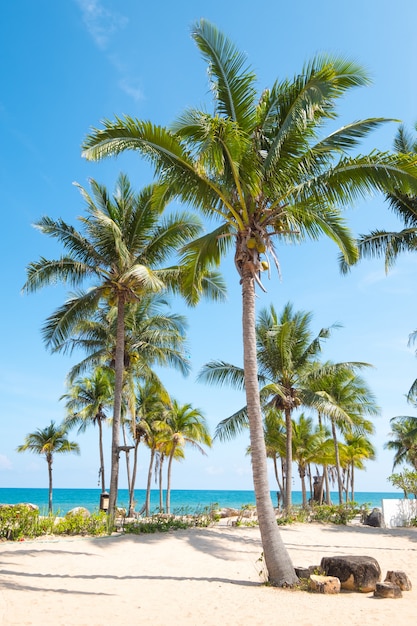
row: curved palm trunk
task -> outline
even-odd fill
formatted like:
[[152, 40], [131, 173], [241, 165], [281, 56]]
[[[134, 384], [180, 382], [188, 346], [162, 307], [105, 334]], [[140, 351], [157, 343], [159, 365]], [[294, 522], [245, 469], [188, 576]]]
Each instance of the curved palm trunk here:
[[331, 420], [331, 427], [335, 450], [335, 464], [337, 477], [339, 497], [339, 505], [343, 504], [343, 485], [341, 475], [340, 458], [339, 453], [337, 436], [335, 423], [334, 420]]
[[170, 515], [170, 502], [171, 482], [171, 476], [172, 462], [174, 457], [175, 449], [176, 446], [174, 445], [169, 457], [167, 469], [167, 479], [166, 500], [166, 513]]
[[269, 489], [267, 467], [267, 459], [259, 393], [255, 323], [255, 289], [254, 280], [249, 269], [244, 268], [242, 280], [242, 319], [245, 387], [250, 436], [252, 470], [257, 512], [265, 562], [268, 572], [269, 581], [273, 584], [279, 586], [293, 586], [299, 582], [294, 570], [291, 560], [280, 535]]
[[48, 472], [49, 491], [48, 504], [48, 510], [50, 514], [52, 514], [53, 494], [52, 472], [52, 468], [53, 458], [51, 454], [47, 454]]
[[150, 461], [148, 470], [147, 485], [146, 493], [145, 510], [145, 515], [147, 518], [150, 514], [150, 497], [153, 466], [155, 454], [155, 448], [151, 448]]
[[102, 422], [100, 418], [98, 419], [99, 439], [99, 444], [100, 466], [101, 486], [101, 490], [103, 494], [105, 491], [105, 477], [104, 460], [103, 443]]
[[125, 337], [124, 322], [124, 302], [122, 297], [119, 297], [118, 302], [117, 325], [115, 359], [115, 378], [112, 437], [111, 473], [110, 482], [109, 505], [108, 513], [110, 517], [114, 517], [117, 500], [119, 465], [120, 430], [122, 394], [124, 367], [124, 341]]
[[286, 510], [290, 511], [292, 504], [292, 425], [291, 412], [289, 409], [285, 409], [286, 438], [286, 482], [285, 503], [284, 505]]

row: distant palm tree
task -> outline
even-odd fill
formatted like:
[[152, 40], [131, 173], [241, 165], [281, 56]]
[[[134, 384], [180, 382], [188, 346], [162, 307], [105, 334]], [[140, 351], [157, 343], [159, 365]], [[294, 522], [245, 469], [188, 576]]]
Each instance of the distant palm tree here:
[[350, 500], [355, 501], [355, 469], [365, 469], [364, 461], [369, 460], [374, 460], [376, 455], [374, 447], [366, 435], [359, 432], [347, 432], [344, 437], [343, 455], [342, 464], [345, 469], [345, 483], [346, 499], [349, 499], [349, 488], [350, 490]]
[[49, 513], [52, 513], [52, 497], [53, 491], [52, 472], [53, 458], [54, 454], [60, 454], [74, 452], [79, 454], [79, 447], [78, 443], [69, 441], [67, 434], [68, 427], [65, 425], [56, 426], [52, 420], [50, 425], [43, 429], [39, 429], [29, 434], [25, 437], [25, 443], [17, 447], [17, 452], [29, 451], [36, 454], [44, 455], [48, 466], [49, 490], [49, 502], [48, 507]]
[[293, 433], [292, 442], [292, 456], [297, 465], [301, 483], [302, 497], [302, 504], [303, 508], [307, 508], [308, 503], [307, 498], [307, 493], [305, 481], [307, 476], [310, 480], [310, 491], [312, 493], [310, 464], [322, 464], [331, 460], [333, 456], [333, 443], [325, 429], [318, 425], [314, 426], [312, 417], [306, 417], [303, 412], [297, 418], [292, 420], [292, 429]]
[[168, 459], [167, 472], [166, 507], [165, 506], [166, 513], [170, 513], [171, 478], [172, 472], [172, 463], [174, 458], [182, 458], [184, 455], [184, 449], [185, 445], [189, 445], [195, 448], [203, 454], [206, 454], [201, 444], [211, 447], [212, 442], [207, 428], [206, 421], [200, 409], [195, 408], [190, 404], [181, 405], [174, 399], [171, 404], [167, 409], [165, 420], [165, 427], [161, 430], [164, 452]]
[[390, 421], [392, 430], [389, 436], [392, 438], [386, 443], [384, 447], [395, 452], [393, 463], [393, 469], [398, 465], [405, 463], [409, 463], [417, 471], [417, 417], [413, 416], [395, 416]]
[[102, 492], [106, 491], [102, 424], [108, 417], [106, 410], [112, 405], [114, 389], [112, 371], [97, 367], [93, 372], [91, 376], [77, 379], [73, 384], [69, 386], [69, 391], [60, 398], [66, 400], [66, 405], [67, 415], [64, 422], [70, 429], [74, 426], [78, 426], [78, 433], [84, 432], [90, 424], [98, 427], [99, 441], [99, 452], [100, 464], [99, 477], [101, 481]]
[[343, 484], [337, 430], [339, 429], [342, 433], [359, 432], [373, 432], [373, 425], [365, 417], [377, 415], [380, 410], [376, 403], [375, 397], [364, 379], [354, 371], [368, 365], [364, 363], [341, 363], [339, 368], [332, 371], [329, 363], [330, 371], [318, 377], [314, 384], [315, 391], [324, 398], [325, 402], [320, 408], [320, 417], [326, 417], [330, 422], [332, 435], [334, 443], [335, 465], [337, 477], [339, 497], [339, 504], [343, 504]]

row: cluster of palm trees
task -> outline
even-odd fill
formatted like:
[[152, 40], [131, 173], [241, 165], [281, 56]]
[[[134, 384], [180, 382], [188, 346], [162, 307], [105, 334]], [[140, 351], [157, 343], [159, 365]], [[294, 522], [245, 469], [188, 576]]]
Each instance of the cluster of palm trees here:
[[[373, 395], [358, 371], [369, 365], [361, 362], [323, 363], [319, 358], [323, 341], [330, 336], [332, 328], [322, 328], [315, 338], [310, 329], [312, 314], [295, 310], [289, 302], [279, 316], [273, 306], [260, 312], [256, 328], [260, 391], [264, 417], [264, 426], [268, 457], [273, 459], [278, 486], [285, 508], [289, 510], [292, 504], [292, 471], [293, 461], [298, 466], [303, 496], [303, 505], [307, 507], [306, 475], [310, 481], [310, 493], [314, 494], [312, 466], [323, 465], [323, 473], [320, 483], [325, 485], [326, 500], [330, 503], [329, 470], [333, 468], [339, 490], [339, 503], [343, 503], [343, 495], [354, 497], [354, 467], [363, 467], [363, 459], [373, 459], [375, 452], [367, 436], [373, 432], [373, 423], [367, 418], [379, 412]], [[244, 372], [242, 368], [222, 361], [214, 361], [207, 364], [200, 373], [200, 380], [213, 384], [227, 384], [236, 388], [244, 388]], [[217, 425], [216, 438], [227, 441], [249, 425], [246, 406]], [[303, 413], [296, 417], [297, 411], [304, 408], [312, 409], [317, 417], [317, 424]], [[345, 437], [344, 443], [338, 442], [338, 431]], [[277, 470], [281, 462], [281, 473]], [[321, 492], [319, 502], [324, 499]]]
[[[264, 393], [269, 400], [270, 408], [282, 412], [285, 420], [287, 461], [292, 457], [292, 410], [301, 400], [301, 392], [293, 393], [292, 375], [276, 380], [274, 368], [264, 358], [264, 350], [271, 349], [280, 331], [280, 325], [257, 332], [255, 302], [257, 289], [265, 290], [265, 280], [274, 265], [279, 270], [279, 244], [298, 243], [326, 235], [339, 247], [345, 268], [367, 253], [366, 244], [359, 247], [343, 218], [342, 209], [374, 190], [402, 197], [417, 195], [417, 158], [407, 150], [390, 153], [373, 150], [368, 154], [356, 156], [349, 154], [370, 131], [387, 121], [380, 118], [362, 119], [325, 134], [323, 125], [336, 118], [336, 102], [353, 88], [366, 85], [369, 80], [361, 67], [347, 59], [322, 55], [314, 58], [292, 79], [276, 80], [270, 89], [257, 93], [255, 75], [244, 56], [224, 34], [203, 18], [192, 27], [192, 36], [208, 66], [214, 112], [189, 108], [169, 128], [126, 116], [103, 121], [101, 128], [93, 129], [83, 143], [83, 156], [94, 161], [133, 149], [152, 164], [157, 182], [135, 198], [126, 178], [121, 178], [113, 203], [104, 189], [92, 180], [95, 201], [80, 187], [88, 207], [88, 217], [81, 219], [86, 235], [62, 222], [45, 218], [37, 225], [43, 232], [61, 240], [68, 254], [57, 261], [42, 260], [29, 266], [25, 289], [29, 292], [59, 279], [77, 288], [87, 280], [87, 289], [76, 294], [47, 321], [44, 331], [47, 345], [55, 350], [78, 346], [80, 330], [83, 345], [95, 360], [95, 336], [80, 327], [84, 320], [104, 315], [112, 325], [113, 342], [106, 347], [114, 375], [110, 511], [116, 504], [120, 430], [127, 367], [130, 363], [127, 338], [127, 316], [134, 305], [157, 293], [180, 292], [189, 304], [196, 304], [203, 293], [221, 300], [225, 287], [214, 269], [225, 254], [232, 250], [242, 294], [243, 373], [256, 505], [266, 565], [270, 581], [276, 585], [295, 585], [298, 581], [277, 526], [267, 475], [267, 447], [264, 434]], [[340, 379], [328, 378], [328, 388], [312, 389], [323, 417], [338, 420], [336, 393], [341, 391], [349, 376], [357, 376], [358, 365], [340, 366]], [[149, 360], [142, 358], [141, 340], [138, 336], [137, 366], [147, 381], [150, 365], [164, 359], [164, 353], [156, 351]], [[194, 213], [161, 218], [164, 207], [174, 198], [195, 209]], [[204, 233], [196, 211], [215, 224], [214, 230]], [[315, 375], [324, 377], [337, 369], [333, 364], [321, 365]], [[181, 352], [175, 351], [174, 364], [184, 367]], [[179, 251], [177, 265], [164, 264]], [[330, 384], [338, 380], [338, 389]]]

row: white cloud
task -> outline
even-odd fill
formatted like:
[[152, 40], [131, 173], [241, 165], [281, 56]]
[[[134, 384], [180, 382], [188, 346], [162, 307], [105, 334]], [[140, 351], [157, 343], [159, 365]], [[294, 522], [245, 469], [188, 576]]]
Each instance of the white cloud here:
[[9, 460], [7, 456], [0, 454], [0, 469], [3, 470], [8, 470], [12, 469], [12, 464], [10, 460]]
[[84, 23], [89, 33], [98, 47], [104, 50], [107, 46], [111, 35], [127, 25], [128, 19], [120, 14], [111, 11], [104, 7], [100, 0], [76, 0], [77, 3], [81, 10]]
[[125, 93], [133, 98], [136, 102], [143, 100], [143, 93], [139, 87], [134, 85], [129, 79], [123, 78], [118, 82], [121, 88]]

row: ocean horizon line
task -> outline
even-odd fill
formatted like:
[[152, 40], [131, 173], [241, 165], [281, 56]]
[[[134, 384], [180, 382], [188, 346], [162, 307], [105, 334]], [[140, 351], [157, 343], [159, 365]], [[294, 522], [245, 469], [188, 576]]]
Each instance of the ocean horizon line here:
[[[253, 489], [244, 490], [222, 489], [171, 489], [171, 511], [185, 511], [189, 512], [200, 511], [215, 505], [221, 508], [232, 508], [239, 509], [247, 505], [255, 505], [255, 495]], [[70, 510], [77, 507], [84, 507], [92, 512], [99, 509], [101, 488], [66, 488], [53, 488], [53, 511], [64, 515]], [[0, 487], [0, 504], [17, 504], [25, 502], [29, 502], [39, 507], [40, 511], [44, 512], [48, 506], [48, 488], [22, 487]], [[389, 491], [356, 491], [354, 501], [359, 505], [367, 505], [371, 508], [382, 507], [382, 499], [396, 499], [404, 497], [401, 492]], [[129, 500], [129, 494], [128, 489], [118, 489], [117, 506], [127, 508]], [[136, 509], [140, 509], [145, 501], [146, 489], [134, 489]], [[151, 511], [159, 511], [159, 489], [151, 489]], [[302, 504], [302, 492], [297, 490], [292, 492], [293, 505], [298, 505]], [[277, 490], [270, 490], [271, 498], [274, 504], [278, 505]], [[339, 499], [337, 491], [331, 491], [330, 496], [333, 503], [337, 503]], [[166, 489], [162, 489], [163, 497], [166, 493]]]

